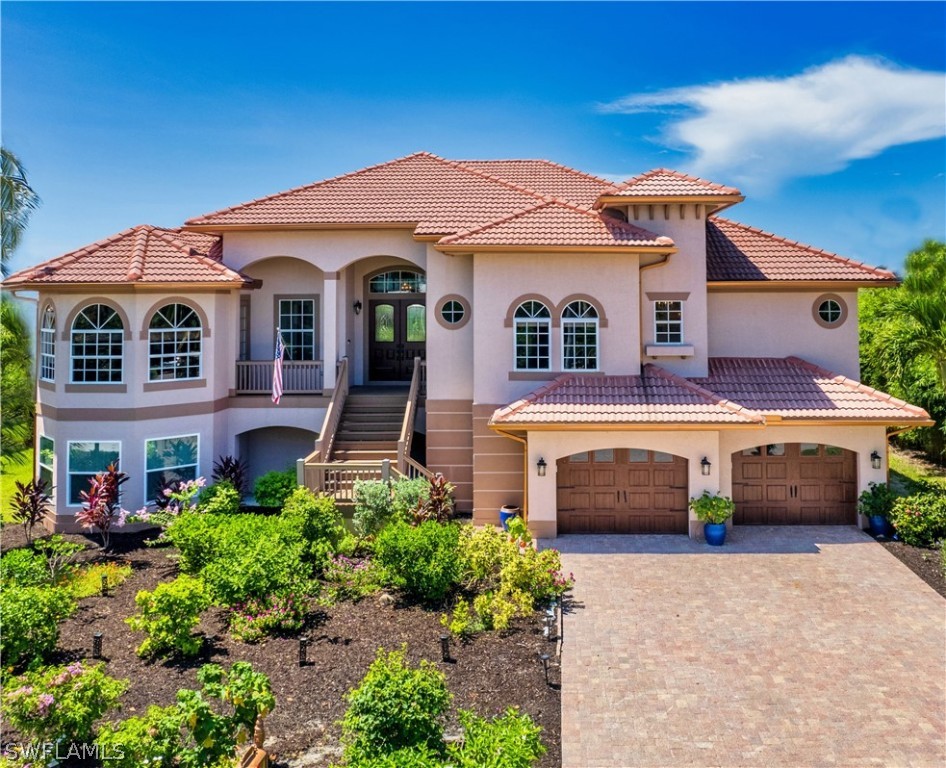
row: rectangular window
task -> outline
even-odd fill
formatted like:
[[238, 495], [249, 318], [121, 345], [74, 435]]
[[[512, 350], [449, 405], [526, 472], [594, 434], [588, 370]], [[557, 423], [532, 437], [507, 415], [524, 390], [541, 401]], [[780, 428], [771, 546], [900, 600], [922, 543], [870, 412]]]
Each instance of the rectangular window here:
[[247, 361], [251, 359], [250, 334], [250, 296], [246, 295], [240, 297], [239, 332], [239, 359], [242, 361]]
[[84, 332], [73, 331], [72, 336], [72, 383], [122, 383], [122, 356], [123, 334], [122, 330], [96, 330]]
[[567, 320], [562, 322], [563, 354], [563, 370], [584, 370], [593, 371], [598, 369], [598, 320]]
[[516, 370], [550, 370], [550, 324], [548, 320], [538, 319], [517, 319], [515, 323], [516, 347], [516, 357], [515, 364]]
[[55, 474], [54, 469], [55, 452], [53, 439], [45, 436], [41, 435], [39, 439], [39, 454], [38, 458], [39, 474], [40, 479], [46, 481], [51, 496], [54, 485]]
[[146, 469], [146, 483], [145, 502], [149, 503], [154, 500], [158, 492], [173, 482], [192, 480], [196, 479], [199, 459], [199, 435], [188, 435], [185, 436], [145, 440]]
[[316, 359], [316, 319], [315, 300], [311, 298], [278, 299], [277, 321], [285, 347], [285, 360], [299, 361]]
[[47, 381], [54, 381], [55, 375], [55, 313], [50, 306], [44, 311], [40, 333], [40, 379]]
[[79, 506], [82, 502], [80, 492], [89, 490], [89, 480], [95, 475], [106, 471], [110, 464], [120, 465], [121, 442], [116, 441], [79, 441], [68, 443], [68, 504], [72, 506]]
[[655, 328], [655, 343], [660, 344], [683, 344], [683, 338], [682, 301], [656, 301], [654, 318]]

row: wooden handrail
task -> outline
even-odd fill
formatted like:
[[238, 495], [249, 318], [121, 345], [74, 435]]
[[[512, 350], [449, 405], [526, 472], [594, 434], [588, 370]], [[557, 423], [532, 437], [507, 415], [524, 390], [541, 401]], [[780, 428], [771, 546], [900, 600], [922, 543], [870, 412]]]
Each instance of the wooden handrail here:
[[415, 357], [412, 377], [398, 444], [398, 457], [397, 470], [403, 474], [408, 474], [407, 467], [407, 462], [410, 458], [411, 446], [413, 436], [417, 402], [421, 380], [421, 364], [423, 360], [419, 357]]
[[[323, 360], [293, 361], [283, 361], [283, 393], [288, 394], [310, 394], [323, 392]], [[235, 391], [239, 394], [270, 394], [272, 390], [274, 360], [270, 359], [259, 361], [236, 361], [235, 374]]]
[[[315, 443], [315, 450], [312, 456], [318, 455], [317, 461], [328, 461], [330, 457], [338, 427], [340, 423], [346, 399], [349, 391], [348, 374], [348, 359], [346, 355], [338, 362], [335, 386], [322, 426], [319, 436]], [[310, 456], [305, 460], [308, 465]]]

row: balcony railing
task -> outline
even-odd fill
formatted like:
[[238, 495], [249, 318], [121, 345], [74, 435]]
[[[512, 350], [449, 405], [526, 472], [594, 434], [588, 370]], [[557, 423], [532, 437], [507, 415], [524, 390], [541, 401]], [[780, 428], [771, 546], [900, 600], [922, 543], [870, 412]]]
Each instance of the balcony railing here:
[[[323, 361], [283, 361], [283, 394], [320, 394], [323, 390]], [[272, 392], [273, 360], [261, 361], [236, 361], [236, 394], [268, 394]]]

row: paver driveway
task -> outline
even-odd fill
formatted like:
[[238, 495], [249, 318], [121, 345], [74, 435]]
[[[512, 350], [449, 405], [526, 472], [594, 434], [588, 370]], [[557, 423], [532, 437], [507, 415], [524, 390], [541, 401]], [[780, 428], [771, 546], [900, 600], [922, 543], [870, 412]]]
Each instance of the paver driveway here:
[[852, 527], [736, 528], [722, 549], [680, 536], [564, 536], [554, 543], [562, 550], [565, 570], [575, 572], [574, 609], [565, 616], [562, 679], [563, 768], [703, 766], [745, 766], [807, 768], [818, 766], [915, 766], [946, 767], [946, 601], [868, 537]]

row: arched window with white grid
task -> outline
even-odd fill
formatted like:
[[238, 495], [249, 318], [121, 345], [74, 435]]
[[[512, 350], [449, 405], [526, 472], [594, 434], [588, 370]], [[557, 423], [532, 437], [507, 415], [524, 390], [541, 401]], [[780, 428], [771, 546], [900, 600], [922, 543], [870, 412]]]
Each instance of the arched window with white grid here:
[[195, 310], [185, 304], [173, 303], [159, 308], [153, 315], [149, 325], [149, 381], [158, 381], [201, 378], [201, 358], [202, 330], [200, 317]]
[[562, 311], [563, 370], [579, 370], [596, 371], [599, 366], [599, 319], [597, 309], [585, 300], [577, 300], [568, 304]]
[[121, 318], [116, 310], [104, 304], [93, 304], [84, 308], [74, 319], [71, 330], [71, 379], [73, 383], [100, 383], [109, 384], [122, 383], [124, 326]]
[[519, 371], [538, 371], [550, 369], [550, 339], [551, 313], [543, 303], [535, 300], [528, 300], [519, 305], [514, 314], [515, 356], [515, 369]]
[[55, 310], [51, 305], [47, 305], [43, 312], [40, 330], [40, 376], [41, 380], [52, 382], [55, 378], [56, 318]]

